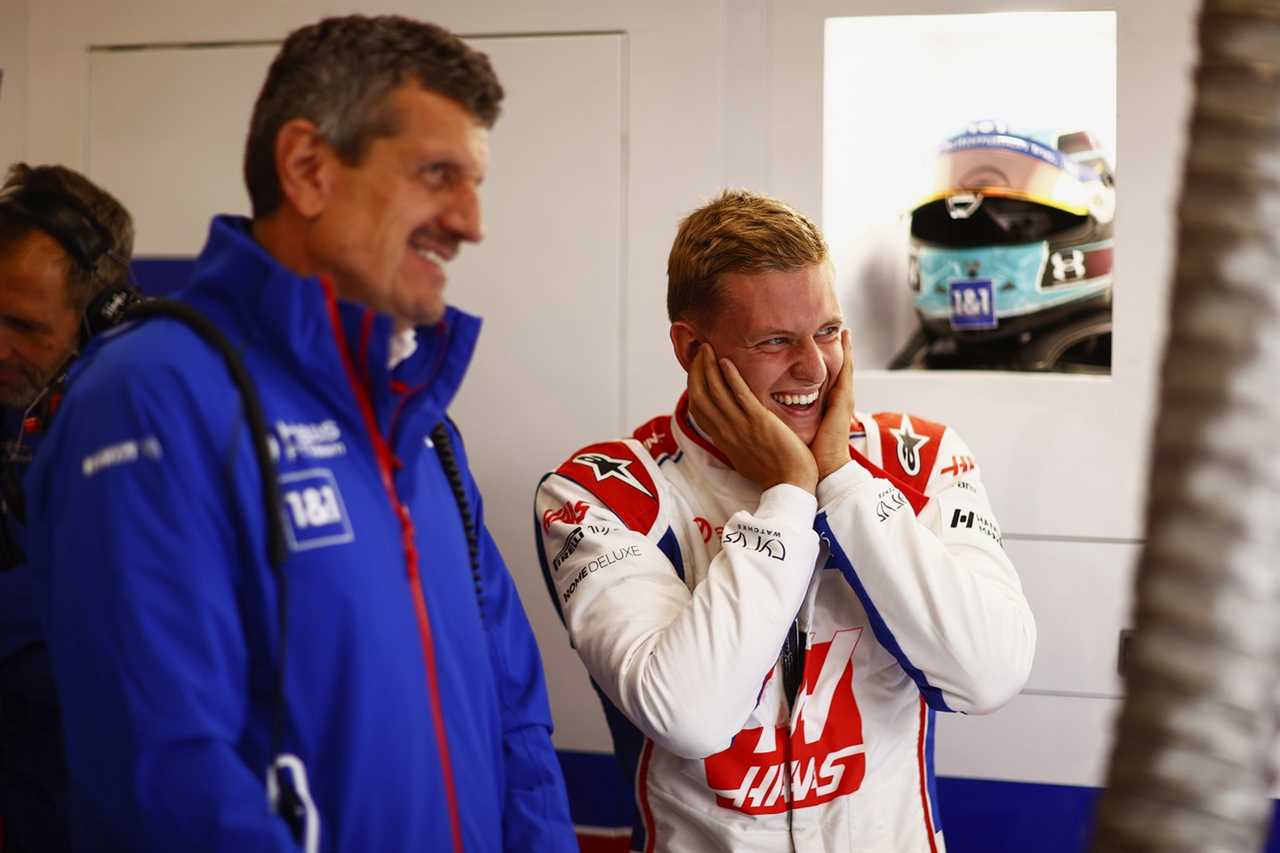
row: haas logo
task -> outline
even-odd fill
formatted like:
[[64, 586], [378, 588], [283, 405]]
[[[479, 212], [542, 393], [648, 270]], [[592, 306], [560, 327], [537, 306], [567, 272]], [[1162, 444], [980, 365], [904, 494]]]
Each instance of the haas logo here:
[[567, 524], [579, 524], [583, 519], [588, 509], [588, 505], [581, 500], [573, 504], [567, 502], [557, 510], [545, 510], [542, 520], [544, 532], [548, 532], [552, 523], [557, 522], [563, 522]]
[[[815, 645], [807, 651], [804, 687], [798, 699], [798, 714], [794, 732], [783, 726], [742, 729], [728, 749], [704, 761], [708, 785], [714, 790], [718, 806], [752, 815], [784, 813], [789, 799], [794, 809], [811, 807], [857, 791], [863, 781], [866, 763], [860, 715], [853, 691], [853, 656], [862, 628], [838, 631], [830, 642]], [[789, 738], [789, 750], [783, 742]]]

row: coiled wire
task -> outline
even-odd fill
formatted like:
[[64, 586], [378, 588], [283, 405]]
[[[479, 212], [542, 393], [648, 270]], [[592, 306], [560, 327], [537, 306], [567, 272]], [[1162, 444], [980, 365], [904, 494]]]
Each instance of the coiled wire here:
[[1178, 252], [1149, 485], [1146, 544], [1140, 562], [1127, 688], [1092, 848], [1096, 851], [1184, 851], [1198, 853], [1259, 851], [1270, 823], [1271, 755], [1277, 726], [1276, 697], [1280, 674], [1280, 286], [1280, 0], [1205, 0], [1199, 21], [1200, 59], [1179, 212]]

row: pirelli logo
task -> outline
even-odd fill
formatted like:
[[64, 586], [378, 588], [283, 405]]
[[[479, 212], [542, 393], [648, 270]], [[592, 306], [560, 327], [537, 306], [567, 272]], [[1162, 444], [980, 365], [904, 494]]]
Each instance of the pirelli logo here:
[[564, 545], [557, 554], [553, 560], [553, 571], [558, 572], [565, 561], [576, 551], [577, 547], [584, 537], [584, 533], [582, 527], [577, 527], [569, 534]]

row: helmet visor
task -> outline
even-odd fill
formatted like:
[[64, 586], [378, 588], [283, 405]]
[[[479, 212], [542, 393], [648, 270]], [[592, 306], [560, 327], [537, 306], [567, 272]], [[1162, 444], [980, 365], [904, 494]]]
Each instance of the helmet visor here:
[[1091, 198], [1100, 184], [1099, 174], [1069, 160], [1058, 151], [1029, 138], [1006, 134], [975, 134], [955, 137], [945, 144], [939, 154], [932, 185], [917, 207], [957, 194], [979, 193], [986, 197], [1000, 197], [1033, 202], [1079, 216], [1089, 215]]

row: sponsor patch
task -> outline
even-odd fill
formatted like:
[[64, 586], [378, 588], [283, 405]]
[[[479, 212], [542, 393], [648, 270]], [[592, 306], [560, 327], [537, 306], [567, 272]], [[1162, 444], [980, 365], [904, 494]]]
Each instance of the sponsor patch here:
[[584, 533], [582, 527], [576, 527], [569, 535], [566, 539], [565, 543], [553, 560], [553, 571], [558, 572], [563, 563], [574, 553], [584, 537]]
[[583, 501], [573, 503], [567, 502], [558, 509], [545, 511], [542, 518], [544, 532], [549, 532], [552, 523], [561, 522], [568, 524], [578, 524], [584, 519], [589, 506]]
[[587, 578], [601, 569], [630, 558], [639, 558], [641, 554], [638, 545], [632, 545], [612, 550], [608, 553], [589, 561], [577, 570], [562, 593], [562, 601], [567, 604], [582, 582]]
[[930, 441], [928, 436], [914, 433], [910, 417], [904, 414], [898, 427], [889, 430], [896, 442], [898, 460], [904, 471], [911, 476], [917, 476], [921, 469], [921, 451], [924, 445]]
[[964, 455], [951, 455], [951, 464], [940, 469], [941, 473], [955, 477], [968, 472], [976, 468], [976, 464], [972, 456]]
[[967, 495], [949, 495], [945, 493], [939, 496], [943, 539], [948, 541], [967, 540], [973, 542], [985, 539], [992, 541], [1003, 548], [1003, 538], [998, 523], [975, 501]]
[[587, 453], [573, 457], [573, 462], [591, 469], [594, 474], [596, 481], [603, 481], [610, 478], [616, 479], [639, 491], [648, 497], [653, 497], [652, 492], [642, 484], [630, 470], [630, 466], [634, 460], [622, 459], [609, 456], [602, 453]]
[[759, 553], [763, 553], [776, 560], [785, 560], [786, 554], [786, 548], [780, 532], [750, 525], [735, 525], [733, 530], [726, 531], [722, 536], [721, 540], [722, 544], [731, 545], [737, 545]]
[[131, 463], [143, 459], [158, 460], [163, 457], [163, 449], [158, 439], [152, 435], [141, 439], [119, 442], [100, 448], [82, 459], [81, 468], [83, 476], [87, 478], [109, 468]]
[[293, 423], [278, 421], [274, 424], [275, 434], [268, 443], [274, 458], [280, 458], [281, 454], [289, 461], [299, 458], [310, 459], [327, 459], [345, 455], [346, 448], [335, 420], [329, 419], [316, 423]]
[[336, 479], [329, 469], [315, 468], [281, 475], [279, 479], [286, 520], [286, 531], [291, 551], [300, 551], [352, 542], [355, 537]]
[[891, 515], [908, 505], [907, 499], [899, 489], [891, 486], [881, 491], [877, 496], [876, 511], [878, 520], [882, 523], [887, 521]]
[[709, 543], [712, 539], [713, 535], [718, 538], [722, 536], [724, 530], [723, 526], [712, 526], [708, 520], [700, 516], [695, 516], [693, 520], [697, 526], [700, 535], [705, 543]]
[[580, 450], [559, 467], [555, 473], [574, 482], [591, 493], [606, 508], [616, 515], [628, 528], [646, 534], [656, 521], [658, 513], [657, 488], [645, 465], [629, 444], [619, 441], [591, 445]]
[[881, 464], [884, 471], [904, 482], [895, 482], [901, 489], [904, 484], [923, 494], [936, 459], [945, 430], [944, 426], [924, 419], [898, 413], [878, 413], [873, 416], [880, 429]]
[[836, 632], [831, 641], [814, 644], [806, 653], [803, 689], [797, 699], [799, 710], [794, 731], [783, 725], [745, 728], [735, 736], [729, 748], [704, 760], [707, 782], [716, 794], [716, 804], [722, 808], [754, 815], [783, 813], [788, 809], [810, 808], [859, 790], [867, 768], [860, 713], [853, 689], [854, 653], [862, 628]]

